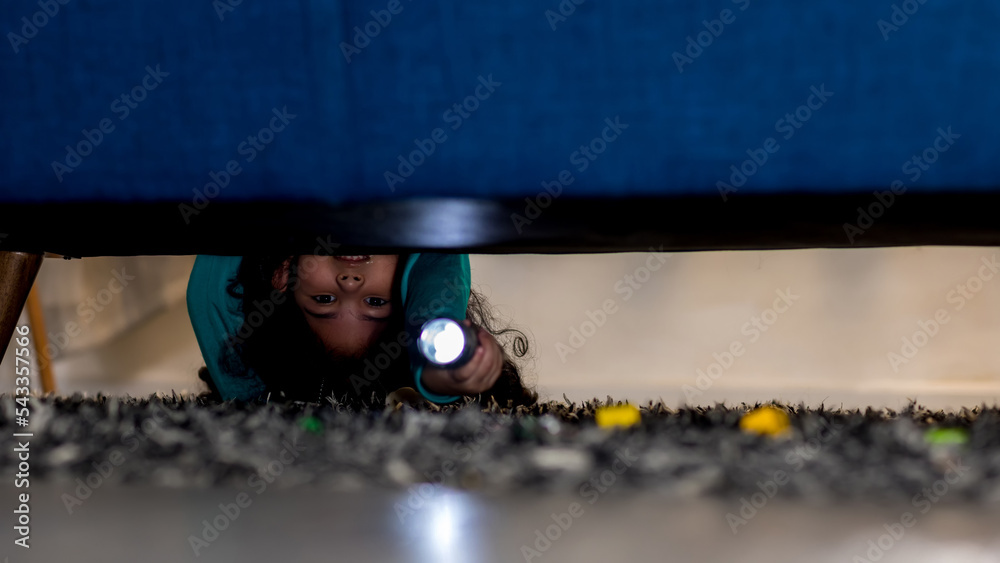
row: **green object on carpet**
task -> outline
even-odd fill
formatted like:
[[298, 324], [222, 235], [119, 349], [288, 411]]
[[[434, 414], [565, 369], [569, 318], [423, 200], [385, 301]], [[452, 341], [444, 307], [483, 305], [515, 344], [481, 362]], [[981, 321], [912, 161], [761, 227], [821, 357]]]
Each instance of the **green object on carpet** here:
[[926, 430], [924, 438], [927, 443], [933, 445], [958, 445], [967, 443], [969, 439], [968, 431], [962, 428], [934, 428]]
[[321, 420], [313, 416], [302, 417], [298, 422], [300, 427], [301, 427], [306, 431], [315, 434], [322, 434], [324, 426]]

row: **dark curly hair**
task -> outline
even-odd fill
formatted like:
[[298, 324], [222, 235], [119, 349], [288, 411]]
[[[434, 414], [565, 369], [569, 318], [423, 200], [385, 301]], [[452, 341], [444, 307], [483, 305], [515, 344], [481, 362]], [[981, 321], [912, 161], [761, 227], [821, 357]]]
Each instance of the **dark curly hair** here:
[[[239, 362], [262, 380], [271, 399], [318, 401], [331, 396], [339, 402], [361, 405], [382, 405], [390, 392], [402, 387], [414, 387], [407, 348], [399, 344], [405, 332], [403, 307], [395, 308], [386, 328], [362, 358], [336, 358], [327, 353], [318, 338], [309, 327], [302, 312], [289, 294], [276, 291], [271, 281], [287, 260], [290, 264], [288, 282], [289, 291], [297, 287], [299, 255], [254, 255], [243, 257], [236, 278], [228, 281], [227, 293], [239, 300], [244, 317], [243, 325], [236, 335], [230, 335], [229, 345], [223, 350], [223, 362]], [[494, 401], [505, 407], [535, 404], [538, 395], [524, 385], [520, 370], [513, 358], [525, 358], [529, 350], [528, 339], [522, 331], [509, 327], [499, 328], [501, 321], [482, 295], [472, 290], [467, 308], [467, 318], [496, 337], [503, 354], [503, 371], [491, 390], [474, 397], [486, 407]], [[401, 267], [397, 266], [392, 286], [392, 300], [400, 304]], [[403, 265], [409, 256], [400, 254], [398, 264]], [[250, 314], [255, 311], [261, 314], [251, 320]]]

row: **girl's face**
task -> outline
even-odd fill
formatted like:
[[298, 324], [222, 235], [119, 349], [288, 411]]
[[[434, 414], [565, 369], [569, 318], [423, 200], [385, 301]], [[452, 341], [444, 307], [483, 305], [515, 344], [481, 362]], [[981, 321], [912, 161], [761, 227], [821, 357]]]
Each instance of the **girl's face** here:
[[[394, 307], [400, 306], [391, 302], [393, 281], [398, 260], [396, 255], [348, 256], [325, 256], [308, 255], [300, 257], [298, 265], [299, 284], [293, 291], [294, 301], [302, 311], [308, 325], [319, 338], [327, 350], [340, 357], [359, 358], [387, 327]], [[287, 281], [287, 269], [282, 280], [276, 280], [276, 285], [283, 286]]]

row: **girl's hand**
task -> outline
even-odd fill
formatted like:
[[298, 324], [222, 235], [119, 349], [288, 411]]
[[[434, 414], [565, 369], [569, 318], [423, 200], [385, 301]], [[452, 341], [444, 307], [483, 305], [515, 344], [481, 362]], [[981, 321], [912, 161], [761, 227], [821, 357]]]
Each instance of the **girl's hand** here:
[[[479, 344], [470, 361], [458, 369], [448, 370], [428, 366], [423, 370], [421, 380], [426, 389], [436, 394], [445, 395], [473, 395], [485, 392], [492, 388], [501, 373], [503, 365], [503, 355], [499, 345], [493, 336], [479, 326], [475, 327]], [[464, 320], [466, 326], [473, 326], [470, 321]]]

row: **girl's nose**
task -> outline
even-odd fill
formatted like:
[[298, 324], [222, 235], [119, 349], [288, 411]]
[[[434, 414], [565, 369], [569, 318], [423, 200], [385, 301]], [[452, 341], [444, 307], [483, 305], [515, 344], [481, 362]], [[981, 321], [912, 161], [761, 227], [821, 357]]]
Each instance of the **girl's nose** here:
[[364, 278], [361, 274], [355, 273], [347, 273], [345, 274], [338, 274], [337, 279], [338, 283], [344, 291], [351, 291], [360, 288], [364, 283]]

